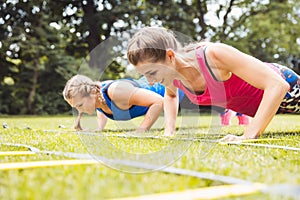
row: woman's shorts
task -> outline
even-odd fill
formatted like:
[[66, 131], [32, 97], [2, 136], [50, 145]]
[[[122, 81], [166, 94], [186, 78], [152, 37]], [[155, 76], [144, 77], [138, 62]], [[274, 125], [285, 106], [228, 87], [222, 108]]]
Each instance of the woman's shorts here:
[[281, 103], [277, 113], [295, 113], [300, 114], [300, 76], [298, 75], [292, 70], [284, 66], [275, 63], [271, 63], [276, 67], [279, 68], [282, 75], [284, 79], [288, 82], [290, 86], [290, 90], [286, 95]]

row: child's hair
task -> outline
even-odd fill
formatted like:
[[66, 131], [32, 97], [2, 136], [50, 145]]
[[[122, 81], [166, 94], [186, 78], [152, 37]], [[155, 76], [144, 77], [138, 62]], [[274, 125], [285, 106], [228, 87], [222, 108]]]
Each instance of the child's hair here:
[[67, 82], [65, 87], [63, 91], [63, 96], [65, 100], [69, 100], [76, 96], [78, 94], [79, 94], [83, 97], [89, 96], [90, 95], [92, 90], [95, 89], [100, 90], [100, 87], [98, 83], [93, 81], [89, 78], [87, 76], [81, 75], [75, 75]]
[[134, 34], [134, 35], [130, 41], [127, 50], [127, 55], [128, 59], [131, 64], [136, 65], [140, 62], [147, 61], [155, 63], [155, 62], [164, 61], [166, 54], [166, 50], [170, 48], [176, 51], [181, 48], [180, 44], [177, 40], [172, 32], [164, 28], [158, 27], [145, 27]]

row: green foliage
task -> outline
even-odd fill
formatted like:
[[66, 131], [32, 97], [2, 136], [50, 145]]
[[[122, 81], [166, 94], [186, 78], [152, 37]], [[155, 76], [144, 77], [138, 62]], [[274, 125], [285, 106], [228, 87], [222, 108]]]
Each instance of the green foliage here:
[[[62, 100], [60, 95], [63, 85], [70, 76], [76, 72], [76, 61], [73, 57], [69, 56], [65, 50], [67, 44], [64, 40], [64, 33], [48, 25], [52, 22], [50, 10], [45, 6], [48, 1], [44, 1], [45, 5], [35, 1], [26, 2], [4, 3], [2, 9], [6, 6], [7, 13], [2, 13], [1, 18], [8, 20], [3, 24], [7, 26], [3, 36], [4, 37], [1, 56], [3, 61], [10, 64], [7, 66], [5, 76], [12, 77], [15, 83], [9, 87], [4, 87], [1, 94], [3, 101], [1, 104], [10, 106], [4, 106], [0, 108], [0, 113], [23, 114], [41, 114], [65, 112], [66, 106]], [[52, 100], [51, 105], [47, 102]], [[6, 84], [2, 80], [2, 85]], [[12, 29], [8, 28], [12, 25]], [[19, 60], [21, 62], [13, 62]], [[55, 101], [53, 99], [61, 99]]]
[[[82, 73], [96, 80], [115, 79], [125, 77], [126, 65], [125, 54], [128, 36], [124, 32], [146, 26], [163, 26], [190, 37], [188, 41], [208, 38], [213, 41], [221, 41], [234, 46], [241, 50], [265, 61], [275, 61], [291, 67], [291, 57], [300, 58], [299, 31], [300, 33], [299, 18], [300, 3], [296, 1], [274, 1], [258, 3], [248, 0], [225, 1], [217, 4], [215, 0], [183, 1], [159, 1], [151, 0], [147, 1], [91, 0], [83, 0], [75, 1], [71, 0], [57, 1], [44, 0], [40, 1], [18, 1], [10, 1], [0, 4], [0, 114], [51, 114], [68, 112], [68, 107], [61, 96], [61, 92], [67, 80], [72, 76], [78, 73]], [[234, 13], [243, 9], [238, 15]]]
[[241, 1], [234, 6], [244, 9], [244, 11], [239, 18], [232, 18], [232, 22], [226, 25], [224, 29], [220, 29], [221, 32], [214, 35], [214, 40], [219, 40], [234, 46], [241, 50], [262, 60], [268, 62], [276, 62], [292, 67], [290, 60], [292, 55], [298, 55], [300, 48], [298, 34], [294, 34], [300, 31], [299, 20], [299, 12], [300, 6], [299, 2], [287, 1], [270, 1], [270, 3], [260, 4], [255, 4], [251, 1]]

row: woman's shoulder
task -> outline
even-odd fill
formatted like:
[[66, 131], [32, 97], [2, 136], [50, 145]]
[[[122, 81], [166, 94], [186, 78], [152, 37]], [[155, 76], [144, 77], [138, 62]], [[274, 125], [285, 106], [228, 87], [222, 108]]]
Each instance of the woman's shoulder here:
[[214, 51], [218, 51], [216, 50], [227, 48], [231, 48], [231, 46], [224, 43], [216, 42], [207, 42], [201, 43], [203, 42], [200, 43], [202, 47], [203, 45], [207, 50]]
[[231, 46], [224, 43], [208, 43], [210, 44], [206, 45], [205, 52], [205, 54], [209, 56], [212, 59], [217, 59], [223, 56], [223, 55], [227, 55], [233, 53], [234, 51], [238, 51], [238, 50]]

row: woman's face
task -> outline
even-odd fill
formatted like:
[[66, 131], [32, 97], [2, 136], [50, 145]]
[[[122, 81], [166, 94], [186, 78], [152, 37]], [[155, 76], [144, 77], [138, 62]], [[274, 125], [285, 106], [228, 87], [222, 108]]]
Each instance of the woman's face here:
[[83, 97], [79, 94], [72, 98], [73, 99], [68, 100], [68, 103], [73, 107], [77, 109], [79, 113], [85, 113], [90, 114], [90, 115], [94, 113], [96, 108], [96, 99], [94, 94], [84, 97]]
[[138, 63], [135, 67], [139, 73], [145, 76], [150, 84], [154, 84], [156, 82], [160, 83], [166, 86], [169, 86], [173, 84], [173, 80], [174, 80], [176, 76], [176, 72], [173, 68], [172, 66], [168, 66], [167, 64], [159, 63], [148, 63], [144, 62], [142, 63]]

